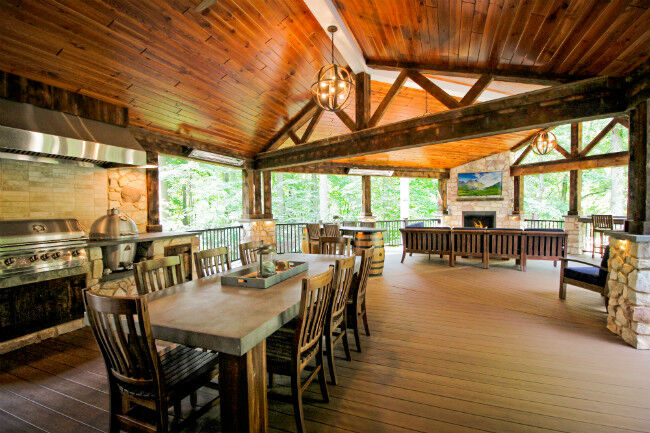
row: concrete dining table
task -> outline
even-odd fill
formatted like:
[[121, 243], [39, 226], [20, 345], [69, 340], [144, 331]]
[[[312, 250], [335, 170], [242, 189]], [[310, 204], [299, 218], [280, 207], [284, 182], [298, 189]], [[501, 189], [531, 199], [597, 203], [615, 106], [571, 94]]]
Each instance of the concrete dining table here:
[[194, 280], [147, 295], [150, 320], [154, 336], [158, 339], [219, 352], [219, 366], [220, 408], [222, 431], [232, 433], [260, 433], [268, 431], [267, 381], [266, 376], [266, 338], [282, 326], [298, 315], [302, 288], [302, 279], [324, 272], [341, 256], [313, 254], [281, 254], [276, 257], [282, 260], [304, 261], [308, 263], [308, 270], [267, 289], [254, 289], [222, 285], [218, 275]]

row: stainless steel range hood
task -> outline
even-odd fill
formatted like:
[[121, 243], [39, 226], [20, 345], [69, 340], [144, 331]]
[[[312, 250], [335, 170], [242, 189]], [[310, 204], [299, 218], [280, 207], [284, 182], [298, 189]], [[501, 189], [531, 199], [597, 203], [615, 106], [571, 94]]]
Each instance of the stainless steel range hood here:
[[41, 157], [59, 158], [89, 162], [105, 167], [128, 166], [146, 165], [146, 153], [127, 128], [82, 118], [61, 112], [45, 109], [29, 104], [15, 102], [0, 98], [0, 152]]

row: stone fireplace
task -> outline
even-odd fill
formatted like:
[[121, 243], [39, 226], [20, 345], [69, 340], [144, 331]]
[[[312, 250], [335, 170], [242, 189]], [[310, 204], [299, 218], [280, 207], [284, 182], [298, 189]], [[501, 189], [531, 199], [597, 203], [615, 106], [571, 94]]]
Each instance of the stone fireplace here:
[[463, 223], [463, 227], [471, 227], [492, 228], [496, 227], [495, 223], [496, 219], [496, 211], [462, 211]]
[[[474, 214], [481, 219], [485, 219], [484, 224], [489, 223], [491, 227], [506, 228], [522, 228], [523, 220], [519, 215], [513, 215], [514, 189], [514, 183], [510, 173], [511, 156], [509, 152], [503, 152], [451, 169], [447, 193], [449, 215], [443, 215], [442, 225], [454, 227], [473, 227], [473, 222], [464, 220], [467, 214]], [[475, 172], [495, 172], [502, 171], [502, 195], [498, 197], [477, 197], [467, 198], [458, 196], [458, 173]]]

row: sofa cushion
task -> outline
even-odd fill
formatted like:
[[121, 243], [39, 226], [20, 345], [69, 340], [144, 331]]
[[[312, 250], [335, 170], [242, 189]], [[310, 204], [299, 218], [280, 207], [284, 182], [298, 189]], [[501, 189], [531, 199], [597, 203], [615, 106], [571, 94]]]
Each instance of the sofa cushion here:
[[597, 267], [585, 266], [579, 267], [569, 267], [565, 268], [564, 273], [564, 277], [567, 278], [577, 280], [582, 282], [599, 286], [604, 287], [606, 280], [600, 277], [600, 271]]

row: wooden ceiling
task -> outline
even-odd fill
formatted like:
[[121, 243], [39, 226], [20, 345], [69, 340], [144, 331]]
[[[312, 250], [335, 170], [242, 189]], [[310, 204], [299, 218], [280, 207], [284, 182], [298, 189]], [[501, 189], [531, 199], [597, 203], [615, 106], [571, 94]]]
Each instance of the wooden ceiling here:
[[650, 2], [646, 0], [404, 0], [333, 0], [345, 22], [352, 32], [368, 62], [381, 61], [396, 61], [464, 68], [494, 68], [500, 70], [579, 75], [623, 75], [647, 61], [650, 54]]
[[[220, 0], [202, 14], [193, 11], [199, 0], [0, 0], [0, 69], [129, 107], [130, 124], [187, 137], [252, 156], [260, 152], [286, 119], [297, 113], [311, 96], [310, 87], [317, 71], [329, 58], [329, 39], [302, 0]], [[333, 0], [368, 60], [418, 63], [467, 68], [476, 67], [525, 72], [583, 75], [604, 74], [623, 75], [647, 61], [650, 53], [650, 0], [489, 0]], [[358, 163], [385, 164], [446, 168], [507, 149], [527, 134], [523, 132], [351, 159]], [[404, 86], [379, 125], [422, 115], [425, 111], [424, 91]], [[315, 140], [349, 132], [333, 113], [325, 113], [310, 140]], [[506, 95], [532, 90], [518, 83], [495, 82], [489, 87]], [[374, 110], [391, 85], [373, 81], [372, 105]], [[429, 114], [445, 110], [438, 101], [428, 96]], [[469, 90], [472, 80], [445, 77], [465, 84]], [[354, 119], [354, 103], [345, 110]], [[337, 63], [345, 65], [345, 61], [336, 53]]]
[[[172, 132], [229, 148], [250, 156], [260, 151], [285, 118], [295, 114], [310, 96], [310, 87], [317, 71], [330, 57], [329, 39], [301, 0], [220, 0], [203, 14], [193, 11], [199, 0], [37, 0], [12, 1], [1, 0], [0, 5], [0, 69], [130, 107], [130, 124]], [[337, 62], [344, 64], [337, 53]]]

